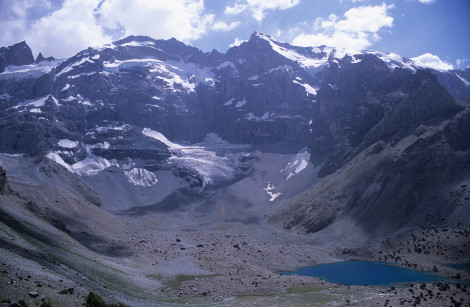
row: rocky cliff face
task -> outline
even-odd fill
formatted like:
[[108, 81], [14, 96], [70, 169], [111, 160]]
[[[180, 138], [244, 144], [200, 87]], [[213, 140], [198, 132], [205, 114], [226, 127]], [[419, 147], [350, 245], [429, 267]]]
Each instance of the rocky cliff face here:
[[0, 47], [0, 72], [3, 72], [7, 66], [11, 65], [18, 66], [22, 65], [26, 65], [34, 63], [34, 59], [31, 50], [27, 44], [24, 41], [8, 47]]
[[[445, 182], [450, 182], [457, 169], [468, 162], [467, 156], [457, 153], [468, 151], [468, 105], [460, 98], [468, 96], [470, 90], [469, 71], [436, 71], [423, 69], [408, 59], [389, 54], [366, 52], [353, 54], [327, 47], [303, 48], [279, 42], [266, 35], [254, 33], [249, 41], [228, 50], [226, 54], [216, 52], [206, 53], [175, 40], [157, 40], [141, 36], [132, 36], [100, 48], [89, 48], [64, 61], [38, 57], [35, 64], [29, 49], [24, 42], [1, 50], [0, 97], [0, 153], [22, 153], [35, 157], [46, 157], [81, 175], [95, 175], [109, 168], [119, 168], [132, 182], [147, 186], [157, 182], [153, 172], [171, 169], [175, 175], [185, 178], [191, 187], [222, 181], [227, 183], [247, 174], [256, 159], [239, 153], [227, 156], [229, 146], [217, 137], [232, 143], [249, 144], [257, 148], [286, 148], [293, 153], [304, 147], [308, 150], [309, 162], [318, 167], [319, 178], [341, 174], [356, 160], [392, 152], [397, 144], [416, 136], [416, 144], [400, 147], [402, 154], [396, 161], [383, 160], [370, 171], [384, 174], [380, 179], [366, 179], [355, 182], [345, 202], [334, 202], [350, 211], [357, 203], [370, 204], [404, 190], [403, 201], [411, 201], [410, 208], [419, 208], [422, 198], [414, 196], [423, 187], [430, 192], [441, 168], [446, 170]], [[337, 217], [335, 210], [313, 210], [314, 216], [300, 213], [317, 205], [310, 202], [303, 209], [291, 210], [286, 226], [303, 225], [312, 232], [332, 223]], [[218, 144], [212, 153], [187, 144], [199, 143], [202, 148], [214, 148], [214, 140]], [[375, 184], [380, 184], [381, 196], [368, 192]], [[435, 178], [428, 182], [419, 181], [422, 176]], [[384, 190], [385, 182], [397, 182]], [[398, 181], [389, 177], [399, 172]], [[409, 182], [405, 189], [399, 182]]]
[[[438, 75], [438, 80], [431, 74], [421, 71], [404, 60], [400, 63], [384, 54], [370, 53], [351, 55], [327, 47], [313, 48], [300, 48], [278, 42], [265, 35], [255, 33], [247, 43], [232, 48], [225, 54], [215, 53], [207, 54], [174, 40], [156, 40], [146, 37], [130, 37], [101, 48], [90, 48], [63, 62], [43, 61], [43, 57], [27, 71], [16, 72], [13, 65], [0, 76], [0, 85], [3, 115], [0, 122], [2, 137], [0, 151], [23, 152], [33, 155], [46, 154], [55, 148], [54, 144], [63, 139], [81, 142], [90, 128], [124, 124], [157, 130], [172, 140], [195, 142], [202, 140], [207, 133], [214, 132], [231, 142], [252, 144], [282, 142], [309, 146], [319, 157], [328, 158], [336, 146], [353, 149], [365, 140], [395, 134], [394, 126], [404, 131], [408, 123], [415, 126], [436, 115], [445, 117], [453, 114], [459, 109], [453, 105], [453, 99], [437, 81], [441, 80], [450, 89], [462, 93], [470, 87], [462, 81], [468, 72], [432, 72]], [[32, 64], [34, 60], [25, 42], [1, 50], [8, 55], [6, 65]], [[374, 127], [385, 118], [379, 127]]]
[[6, 172], [1, 166], [0, 169], [0, 194], [10, 194], [11, 192], [7, 179]]

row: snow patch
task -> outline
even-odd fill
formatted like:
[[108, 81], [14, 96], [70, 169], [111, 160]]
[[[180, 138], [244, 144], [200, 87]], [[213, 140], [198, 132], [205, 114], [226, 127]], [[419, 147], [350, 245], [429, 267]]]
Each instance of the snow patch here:
[[223, 152], [234, 149], [239, 150], [246, 147], [246, 145], [233, 145], [223, 140], [215, 134], [209, 134], [204, 141], [204, 142], [192, 145], [181, 145], [170, 141], [161, 133], [144, 127], [142, 133], [147, 136], [151, 137], [167, 145], [172, 155], [168, 160], [169, 165], [179, 169], [185, 170], [189, 173], [194, 175], [202, 181], [202, 189], [207, 185], [231, 180], [240, 174], [238, 168], [238, 162], [236, 154], [227, 154], [223, 156], [216, 153], [220, 150]]
[[269, 119], [270, 115], [269, 112], [264, 113], [263, 116], [259, 117], [255, 116], [252, 112], [249, 112], [245, 117], [245, 119], [249, 120], [260, 121]]
[[286, 176], [286, 181], [288, 180], [302, 171], [306, 169], [309, 163], [311, 155], [310, 154], [307, 148], [303, 148], [299, 153], [294, 156], [280, 172]]
[[64, 99], [61, 100], [68, 102], [75, 100], [77, 99], [73, 96], [70, 96]]
[[66, 139], [62, 139], [58, 142], [58, 146], [69, 149], [74, 148], [78, 146], [78, 142], [77, 141], [73, 141]]
[[28, 100], [20, 103], [13, 107], [15, 109], [26, 106], [33, 106], [37, 108], [38, 108], [45, 105], [45, 103], [49, 97], [50, 96], [46, 96], [35, 100]]
[[164, 144], [170, 148], [179, 148], [180, 146], [173, 143], [167, 139], [164, 135], [159, 132], [152, 130], [148, 128], [144, 128], [142, 131], [142, 135], [143, 133], [144, 135], [155, 139], [159, 141]]
[[379, 58], [392, 70], [396, 68], [401, 68], [406, 69], [413, 72], [414, 73], [416, 72], [417, 68], [416, 64], [414, 62], [399, 55], [394, 53], [369, 52], [367, 52], [367, 54], [371, 54], [376, 56]]
[[306, 92], [307, 92], [307, 95], [311, 94], [312, 95], [317, 95], [317, 90], [310, 85], [306, 83], [302, 83], [296, 80], [293, 80], [293, 83], [298, 84], [304, 87]]
[[61, 165], [67, 169], [69, 171], [73, 173], [74, 173], [74, 170], [57, 154], [58, 153], [52, 152], [48, 154], [47, 153], [46, 157], [51, 160]]
[[283, 66], [279, 66], [271, 69], [266, 72], [265, 74], [267, 74], [277, 71], [288, 71], [292, 70], [292, 67], [287, 65], [281, 65]]
[[4, 99], [8, 101], [11, 97], [8, 93], [4, 93], [0, 95], [0, 99]]
[[18, 66], [8, 66], [0, 75], [0, 79], [6, 79], [13, 78], [22, 79], [31, 77], [36, 78], [48, 73], [55, 67], [60, 64], [61, 60], [56, 60], [54, 61], [43, 61], [37, 64], [26, 65]]
[[227, 67], [231, 67], [233, 70], [237, 70], [237, 69], [233, 62], [230, 61], [226, 61], [216, 67], [217, 70], [219, 70], [223, 69]]
[[235, 100], [236, 99], [232, 98], [230, 100], [224, 103], [224, 106], [228, 106], [232, 105]]
[[458, 74], [456, 73], [454, 74], [463, 82], [465, 86], [470, 86], [470, 82], [465, 79]]
[[244, 99], [239, 101], [238, 101], [236, 105], [235, 104], [235, 108], [239, 108], [243, 107], [247, 102], [246, 99]]
[[272, 202], [282, 194], [281, 192], [274, 193], [273, 190], [274, 190], [277, 188], [269, 182], [268, 183], [266, 188], [262, 188], [264, 189], [270, 198], [269, 201]]
[[328, 61], [328, 56], [323, 57], [318, 59], [312, 58], [307, 57], [298, 53], [293, 50], [278, 45], [279, 42], [267, 36], [263, 35], [257, 35], [267, 41], [268, 41], [274, 51], [278, 53], [286, 58], [299, 63], [301, 67], [308, 68], [317, 68], [326, 65]]
[[155, 48], [155, 46], [154, 42], [150, 41], [136, 42], [138, 41], [134, 41], [126, 43], [120, 45], [120, 46], [125, 47], [131, 46], [132, 47], [150, 47]]
[[89, 62], [90, 63], [94, 63], [89, 57], [85, 57], [81, 59], [80, 60], [80, 61], [72, 63], [63, 68], [61, 71], [56, 74], [56, 77], [62, 76], [61, 75], [69, 72], [85, 63]]
[[70, 84], [67, 83], [61, 91], [65, 91], [69, 89], [70, 88]]
[[58, 106], [59, 104], [58, 100], [53, 96], [52, 95], [50, 96], [55, 105]]
[[108, 149], [110, 148], [110, 144], [106, 141], [102, 143], [98, 143], [90, 146], [90, 149], [96, 148], [103, 149]]
[[130, 170], [124, 170], [124, 173], [128, 179], [130, 183], [131, 183], [137, 186], [148, 187], [155, 185], [158, 181], [158, 180], [155, 175], [155, 174], [142, 168], [134, 168]]
[[105, 71], [115, 73], [122, 69], [138, 66], [146, 68], [154, 78], [162, 80], [167, 84], [165, 88], [177, 93], [181, 91], [190, 92], [194, 92], [196, 87], [200, 84], [205, 84], [209, 86], [214, 86], [214, 76], [210, 68], [205, 67], [201, 67], [193, 63], [180, 62], [174, 61], [168, 61], [164, 62], [156, 59], [130, 59], [130, 60], [107, 62], [103, 63]]
[[75, 171], [75, 172], [81, 175], [83, 175], [92, 176], [97, 174], [104, 170], [106, 168], [111, 166], [112, 165], [107, 159], [89, 154], [90, 155], [83, 160], [75, 163], [70, 167]]

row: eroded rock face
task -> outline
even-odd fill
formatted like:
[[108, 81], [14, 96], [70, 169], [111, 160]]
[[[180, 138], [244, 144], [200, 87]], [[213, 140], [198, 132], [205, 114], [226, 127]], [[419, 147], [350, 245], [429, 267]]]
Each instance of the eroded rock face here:
[[10, 194], [11, 192], [11, 190], [8, 184], [6, 173], [6, 172], [1, 166], [0, 169], [0, 194]]
[[0, 47], [0, 72], [3, 72], [8, 65], [16, 65], [14, 66], [26, 65], [34, 63], [34, 58], [32, 54], [31, 50], [25, 41], [24, 41], [8, 47]]
[[[456, 103], [455, 97], [464, 97], [470, 88], [468, 70], [443, 72], [423, 69], [410, 60], [375, 52], [352, 54], [323, 46], [316, 48], [298, 47], [279, 42], [266, 35], [255, 32], [247, 42], [230, 49], [224, 54], [215, 51], [206, 53], [175, 40], [156, 40], [143, 36], [132, 36], [100, 48], [89, 48], [60, 63], [38, 55], [38, 63], [20, 71], [10, 66], [0, 76], [0, 152], [25, 154], [35, 157], [47, 157], [80, 174], [93, 174], [111, 166], [119, 167], [131, 177], [144, 174], [148, 178], [145, 184], [156, 181], [149, 172], [171, 169], [176, 176], [185, 177], [190, 186], [203, 186], [214, 179], [203, 171], [221, 156], [205, 153], [198, 166], [185, 163], [184, 154], [170, 147], [201, 143], [209, 133], [214, 133], [231, 143], [288, 148], [294, 153], [305, 147], [309, 150], [311, 162], [320, 168], [318, 174], [320, 178], [336, 174], [364, 155], [370, 158], [392, 152], [397, 144], [415, 135], [423, 139], [402, 148], [403, 154], [393, 163], [386, 159], [372, 168], [366, 180], [353, 180], [341, 199], [325, 197], [293, 211], [285, 225], [290, 228], [300, 224], [313, 232], [323, 229], [339, 218], [338, 209], [350, 210], [359, 203], [373, 205], [377, 198], [386, 203], [384, 196], [393, 198], [400, 189], [409, 205], [400, 218], [423, 204], [423, 196], [438, 179], [450, 183], [466, 160], [455, 152], [468, 150], [468, 112], [464, 112], [465, 102]], [[228, 181], [245, 175], [252, 165], [244, 165], [244, 156], [234, 156], [216, 177]], [[24, 44], [2, 49], [3, 65], [12, 65], [4, 54], [14, 49], [18, 57], [15, 63], [32, 63]], [[385, 191], [380, 197], [369, 191], [375, 184]], [[418, 184], [421, 174], [435, 178], [423, 185]], [[427, 169], [440, 170], [444, 164], [445, 178]], [[437, 131], [434, 138], [420, 137], [430, 130]], [[179, 149], [201, 154], [195, 146]], [[334, 205], [336, 209], [323, 211], [325, 203]], [[398, 182], [392, 178], [395, 173], [400, 174]], [[378, 174], [382, 171], [384, 176], [371, 180]]]
[[[459, 109], [433, 74], [440, 74], [427, 72], [403, 64], [387, 58], [385, 54], [369, 53], [339, 55], [339, 51], [328, 47], [310, 48], [296, 47], [281, 43], [263, 34], [254, 33], [249, 41], [222, 54], [217, 52], [206, 53], [175, 40], [156, 40], [143, 36], [132, 36], [101, 48], [89, 48], [58, 64], [51, 64], [51, 71], [33, 70], [25, 75], [11, 72], [0, 77], [2, 115], [0, 119], [0, 152], [24, 152], [32, 156], [48, 154], [61, 139], [83, 142], [96, 127], [131, 125], [135, 127], [149, 128], [164, 134], [168, 139], [196, 143], [212, 132], [233, 143], [268, 144], [282, 142], [299, 147], [308, 146], [316, 163], [327, 161], [321, 175], [330, 174], [339, 168], [359, 151], [378, 140], [403, 136], [425, 121], [453, 116]], [[25, 42], [3, 49], [3, 53], [16, 54], [18, 64], [34, 62]], [[47, 64], [41, 54], [37, 61], [37, 68]], [[123, 145], [116, 144], [121, 155]], [[458, 72], [463, 79], [466, 75], [463, 71]], [[71, 161], [73, 156], [61, 157]], [[457, 87], [466, 88], [464, 82]]]

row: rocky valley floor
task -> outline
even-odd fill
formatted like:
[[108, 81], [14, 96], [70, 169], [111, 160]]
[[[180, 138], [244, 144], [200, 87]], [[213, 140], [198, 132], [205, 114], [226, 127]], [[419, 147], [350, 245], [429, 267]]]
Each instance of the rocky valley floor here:
[[[470, 278], [468, 272], [447, 268], [444, 263], [468, 262], [468, 254], [460, 251], [468, 249], [468, 230], [463, 227], [433, 230], [412, 231], [384, 240], [380, 246], [354, 250], [344, 250], [313, 242], [312, 236], [283, 230], [271, 225], [249, 225], [236, 222], [222, 222], [214, 225], [188, 228], [178, 222], [178, 217], [166, 214], [152, 213], [137, 217], [112, 215], [97, 208], [93, 214], [100, 214], [95, 218], [108, 227], [94, 225], [76, 232], [64, 231], [54, 227], [28, 209], [31, 203], [15, 195], [1, 195], [1, 230], [0, 234], [1, 300], [5, 306], [23, 299], [30, 306], [38, 305], [43, 300], [50, 300], [54, 306], [81, 306], [89, 291], [97, 292], [108, 301], [132, 306], [193, 305], [236, 306], [290, 306], [323, 305], [391, 306], [421, 304], [428, 306], [460, 305], [465, 306], [470, 303], [467, 288]], [[444, 276], [451, 277], [459, 275], [460, 279], [449, 283], [407, 284], [395, 287], [345, 286], [330, 284], [316, 278], [281, 275], [275, 272], [295, 269], [299, 267], [351, 258], [356, 259], [378, 259], [426, 271], [437, 271]], [[425, 242], [441, 246], [439, 252], [421, 253], [405, 250], [408, 240], [416, 242]], [[79, 243], [77, 233], [92, 239], [87, 247]]]
[[[305, 197], [322, 190], [308, 190], [304, 196], [294, 196], [315, 182], [305, 178], [316, 178], [317, 168], [308, 163], [304, 170], [287, 181], [278, 170], [303, 154], [257, 153], [258, 161], [248, 176], [227, 186], [192, 197], [183, 193], [165, 198], [160, 196], [154, 205], [144, 204], [151, 197], [142, 189], [134, 189], [128, 198], [144, 202], [137, 205], [122, 201], [113, 207], [113, 202], [126, 195], [122, 188], [127, 181], [111, 171], [86, 182], [51, 161], [35, 162], [20, 156], [2, 155], [0, 160], [8, 172], [9, 185], [12, 191], [0, 193], [0, 301], [5, 307], [23, 300], [31, 307], [49, 301], [54, 306], [82, 306], [89, 292], [96, 292], [108, 302], [133, 306], [176, 306], [188, 304], [198, 306], [338, 306], [345, 305], [368, 306], [392, 306], [421, 304], [427, 306], [469, 306], [469, 271], [450, 268], [445, 264], [470, 263], [470, 229], [467, 223], [452, 223], [435, 227], [435, 217], [423, 218], [421, 226], [405, 227], [385, 236], [382, 232], [368, 233], [350, 219], [341, 219], [322, 231], [309, 233], [300, 227], [285, 229], [285, 224], [269, 218], [279, 215], [293, 197]], [[440, 283], [420, 283], [391, 286], [345, 286], [329, 283], [320, 279], [278, 273], [312, 265], [349, 259], [379, 260], [414, 269], [437, 273], [450, 279]], [[468, 211], [468, 190], [466, 185], [460, 185], [451, 191], [461, 213]], [[319, 196], [328, 204], [341, 200], [335, 194], [343, 191], [337, 179], [334, 190], [328, 181], [324, 184], [331, 193]], [[178, 190], [182, 183], [173, 177], [166, 186]], [[90, 187], [101, 194], [101, 208], [92, 203], [96, 195]], [[270, 201], [277, 190], [282, 191], [277, 202]], [[176, 209], [168, 210], [167, 203], [178, 201]], [[157, 173], [161, 180], [172, 177], [168, 173]], [[351, 170], [360, 174], [355, 168], [359, 160], [350, 165]], [[113, 199], [112, 195], [124, 196]]]

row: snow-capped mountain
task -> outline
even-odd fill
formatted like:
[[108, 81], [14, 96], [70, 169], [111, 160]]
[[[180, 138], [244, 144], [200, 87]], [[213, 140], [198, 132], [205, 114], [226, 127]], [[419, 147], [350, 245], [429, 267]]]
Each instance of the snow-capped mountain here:
[[[465, 137], [470, 117], [462, 98], [470, 96], [470, 71], [441, 71], [425, 69], [411, 60], [396, 55], [369, 51], [342, 50], [323, 46], [315, 48], [299, 47], [280, 42], [264, 34], [254, 33], [248, 41], [230, 49], [224, 54], [214, 51], [206, 53], [175, 40], [158, 40], [141, 36], [132, 36], [99, 48], [89, 48], [68, 59], [39, 58], [35, 61], [25, 43], [2, 49], [0, 55], [0, 152], [49, 159], [61, 165], [70, 173], [97, 181], [109, 172], [117, 172], [131, 185], [154, 190], [175, 178], [183, 178], [188, 188], [198, 191], [228, 185], [247, 176], [260, 158], [256, 151], [285, 152], [293, 155], [276, 169], [277, 179], [265, 178], [262, 194], [273, 201], [300, 192], [299, 182], [313, 183], [300, 175], [320, 178], [333, 174], [374, 146], [379, 153], [385, 144], [395, 144], [413, 134], [418, 127], [437, 127], [451, 151], [468, 150], [469, 142]], [[428, 139], [430, 146], [438, 141]]]

